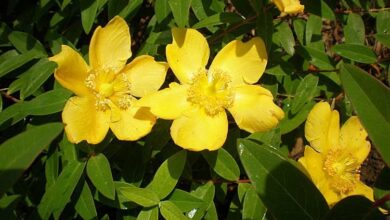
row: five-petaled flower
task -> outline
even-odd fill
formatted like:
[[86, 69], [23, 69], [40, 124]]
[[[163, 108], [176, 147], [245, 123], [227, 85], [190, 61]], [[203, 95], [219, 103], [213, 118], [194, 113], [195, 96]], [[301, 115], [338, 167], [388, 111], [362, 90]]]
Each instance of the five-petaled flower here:
[[162, 62], [156, 62], [152, 56], [138, 56], [130, 63], [126, 65], [127, 60], [131, 57], [131, 39], [128, 25], [123, 18], [116, 16], [103, 28], [99, 26], [95, 31], [92, 37], [89, 48], [89, 66], [77, 52], [64, 44], [60, 53], [49, 59], [59, 64], [54, 74], [57, 81], [63, 86], [77, 94], [67, 101], [62, 114], [62, 118], [65, 125], [65, 131], [69, 140], [74, 143], [78, 143], [84, 140], [92, 144], [96, 144], [102, 141], [110, 128], [117, 138], [121, 140], [137, 140], [150, 132], [156, 120], [155, 116], [146, 108], [136, 106], [137, 99], [134, 97], [141, 97], [158, 90], [164, 81], [168, 65]]
[[292, 15], [296, 14], [301, 13], [304, 11], [304, 5], [301, 5], [299, 0], [273, 0], [273, 2], [277, 7], [281, 13], [281, 16]]
[[162, 119], [174, 120], [171, 127], [171, 135], [175, 143], [183, 148], [195, 151], [208, 150], [215, 150], [221, 147], [226, 140], [228, 129], [228, 120], [225, 109], [231, 113], [239, 127], [249, 132], [266, 131], [276, 126], [284, 116], [283, 111], [274, 103], [272, 94], [266, 89], [258, 85], [251, 85], [258, 81], [265, 69], [267, 61], [267, 56], [265, 46], [261, 38], [255, 37], [245, 43], [238, 40], [231, 41], [217, 54], [209, 69], [204, 68], [208, 62], [210, 52], [208, 44], [204, 36], [195, 29], [172, 28], [173, 42], [166, 47], [166, 56], [170, 67], [181, 84], [171, 83], [168, 88], [146, 96], [140, 100], [140, 104], [151, 108], [151, 112]]
[[356, 116], [350, 117], [340, 129], [339, 124], [339, 113], [335, 110], [331, 110], [330, 105], [326, 102], [321, 102], [316, 104], [309, 114], [305, 126], [305, 136], [311, 146], [305, 146], [304, 156], [298, 160], [306, 169], [314, 183], [323, 194], [329, 205], [333, 205], [340, 200], [351, 195], [362, 195], [373, 201], [373, 190], [360, 181], [360, 167], [362, 163], [368, 155], [370, 150], [370, 143], [366, 140], [367, 134]]

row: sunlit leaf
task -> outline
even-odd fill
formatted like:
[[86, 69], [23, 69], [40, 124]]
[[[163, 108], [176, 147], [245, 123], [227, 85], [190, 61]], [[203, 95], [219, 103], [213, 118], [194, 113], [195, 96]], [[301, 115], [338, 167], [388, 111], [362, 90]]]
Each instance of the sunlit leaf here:
[[113, 179], [109, 162], [107, 158], [106, 158], [104, 154], [101, 153], [97, 155], [90, 157], [87, 164], [87, 173], [89, 178], [97, 189], [105, 196], [110, 199], [114, 200], [115, 198], [115, 188]]

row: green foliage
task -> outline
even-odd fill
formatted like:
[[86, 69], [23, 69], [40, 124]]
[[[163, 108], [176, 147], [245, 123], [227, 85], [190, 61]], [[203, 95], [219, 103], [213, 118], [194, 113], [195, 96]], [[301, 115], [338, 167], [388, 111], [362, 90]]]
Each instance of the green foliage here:
[[[282, 16], [272, 1], [256, 0], [97, 0], [17, 0], [2, 0], [0, 6], [0, 219], [136, 219], [140, 220], [179, 219], [385, 219], [384, 214], [376, 208], [389, 209], [390, 119], [390, 9], [390, 0], [344, 0], [324, 1], [300, 0], [305, 7], [304, 14]], [[275, 103], [283, 109], [285, 116], [276, 128], [265, 132], [248, 133], [238, 128], [229, 114], [229, 133], [226, 143], [219, 150], [197, 152], [181, 149], [170, 138], [171, 121], [158, 119], [151, 133], [137, 141], [119, 141], [110, 132], [101, 144], [70, 143], [65, 133], [61, 113], [66, 103], [73, 94], [56, 82], [53, 72], [58, 66], [48, 58], [60, 52], [62, 45], [67, 45], [79, 51], [88, 64], [89, 43], [95, 29], [104, 25], [115, 16], [122, 16], [129, 25], [132, 39], [132, 59], [139, 55], [153, 55], [157, 61], [166, 61], [165, 47], [172, 42], [171, 27], [195, 28], [205, 36], [210, 46], [210, 61], [229, 41], [237, 39], [246, 41], [255, 36], [261, 37], [265, 43], [268, 59], [265, 72], [257, 83], [271, 91]], [[304, 137], [304, 124], [310, 111], [318, 101], [328, 101], [340, 114], [342, 122], [352, 115], [357, 115], [368, 133], [371, 144], [383, 160], [374, 172], [366, 174], [364, 166], [371, 168], [372, 157], [362, 166], [360, 177], [374, 189], [375, 202], [360, 196], [348, 197], [330, 207], [296, 159], [303, 154], [302, 148], [308, 144]], [[163, 89], [175, 80], [173, 74], [169, 70]], [[368, 182], [371, 173], [381, 173]]]

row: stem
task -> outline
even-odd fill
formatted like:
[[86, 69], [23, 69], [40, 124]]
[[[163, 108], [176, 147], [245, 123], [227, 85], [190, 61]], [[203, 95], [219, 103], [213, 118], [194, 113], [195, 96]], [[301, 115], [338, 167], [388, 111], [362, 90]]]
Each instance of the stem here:
[[4, 91], [0, 91], [1, 95], [5, 97], [5, 98], [10, 100], [16, 103], [19, 102], [20, 102], [20, 100], [10, 95], [6, 92]]

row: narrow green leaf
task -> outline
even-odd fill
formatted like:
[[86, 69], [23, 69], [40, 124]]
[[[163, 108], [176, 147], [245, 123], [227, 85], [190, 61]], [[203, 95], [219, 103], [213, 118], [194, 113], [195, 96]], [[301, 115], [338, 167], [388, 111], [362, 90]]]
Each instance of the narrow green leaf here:
[[45, 188], [46, 190], [52, 185], [53, 185], [58, 177], [59, 173], [59, 163], [60, 157], [58, 151], [58, 147], [53, 145], [49, 148], [49, 152], [48, 152], [46, 161], [45, 166], [45, 170], [46, 184]]
[[38, 96], [30, 101], [26, 102], [23, 103], [23, 107], [20, 112], [26, 115], [46, 115], [51, 114], [62, 111], [64, 107], [66, 102], [69, 98], [71, 94], [68, 90], [62, 89], [58, 89], [56, 90], [52, 90], [48, 92], [42, 94]]
[[56, 64], [46, 59], [41, 59], [28, 70], [24, 73], [23, 78], [26, 77], [26, 80], [24, 81], [24, 85], [21, 89], [20, 97], [23, 99], [31, 95], [49, 78], [54, 71], [55, 67], [56, 69]]
[[188, 220], [188, 219], [182, 212], [173, 202], [169, 201], [164, 201], [160, 203], [160, 208], [161, 214], [165, 219], [174, 220]]
[[74, 190], [83, 172], [85, 166], [85, 162], [73, 161], [68, 163], [61, 173], [54, 185], [51, 186], [44, 194], [38, 207], [38, 213], [42, 219], [48, 219], [52, 213], [57, 211], [61, 211], [69, 201]]
[[328, 206], [324, 198], [316, 187], [307, 176], [303, 173], [286, 158], [273, 148], [266, 145], [260, 145], [248, 140], [240, 139], [237, 147], [241, 161], [256, 191], [265, 205], [276, 219], [320, 219], [328, 210]]
[[298, 52], [306, 59], [311, 63], [317, 67], [322, 70], [333, 70], [334, 68], [333, 63], [330, 59], [328, 55], [323, 51], [307, 46], [302, 46], [297, 49], [297, 53]]
[[364, 45], [365, 37], [365, 28], [364, 23], [362, 17], [358, 14], [354, 13], [350, 13], [348, 16], [347, 24], [344, 28], [344, 32], [345, 42], [348, 44], [357, 44]]
[[162, 164], [158, 169], [153, 179], [147, 187], [147, 188], [152, 190], [157, 193], [160, 199], [164, 198], [169, 194], [170, 194], [175, 187], [182, 173], [186, 160], [186, 156], [187, 154], [185, 150], [182, 150], [165, 160]]
[[88, 219], [92, 220], [97, 218], [97, 213], [95, 205], [92, 194], [87, 182], [85, 180], [80, 194], [76, 202], [75, 207], [74, 207], [78, 214], [84, 219]]
[[138, 215], [136, 220], [158, 220], [159, 218], [159, 211], [157, 205], [156, 207], [150, 208], [143, 208]]
[[227, 12], [223, 12], [221, 13], [212, 15], [201, 20], [197, 23], [192, 26], [192, 28], [198, 29], [206, 27], [214, 26], [224, 24], [235, 23], [243, 20], [242, 19], [239, 15], [235, 14], [237, 13]]
[[98, 1], [92, 0], [79, 0], [81, 13], [81, 19], [83, 28], [85, 33], [88, 34], [92, 28], [93, 24], [94, 23], [98, 7]]
[[130, 0], [132, 1], [126, 0], [109, 0], [108, 3], [108, 11], [109, 17], [110, 19], [117, 15], [118, 15], [127, 20], [131, 20], [131, 19], [136, 13], [141, 6], [143, 2], [143, 0]]
[[12, 31], [8, 36], [9, 41], [10, 41], [15, 48], [23, 54], [29, 52], [29, 53], [33, 53], [37, 57], [43, 57], [47, 56], [45, 49], [41, 43], [31, 35], [25, 32], [16, 31]]
[[309, 17], [306, 24], [306, 30], [305, 35], [306, 45], [308, 45], [312, 42], [314, 42], [320, 40], [321, 40], [322, 18], [318, 16], [312, 14]]
[[6, 220], [18, 219], [15, 211], [18, 204], [22, 197], [21, 195], [13, 195], [5, 196], [7, 195], [3, 196], [2, 196], [0, 200], [0, 219], [8, 219]]
[[151, 207], [157, 205], [160, 201], [158, 195], [151, 190], [146, 188], [139, 188], [135, 186], [128, 184], [127, 186], [123, 186], [118, 189], [119, 193], [121, 193], [127, 200], [132, 201], [144, 207]]
[[376, 62], [377, 58], [374, 52], [369, 48], [363, 45], [347, 44], [342, 44], [338, 45], [334, 45], [331, 49], [333, 52], [339, 55], [348, 59], [362, 63], [371, 64]]
[[327, 215], [325, 219], [330, 220], [354, 219], [359, 219], [370, 220], [368, 219], [377, 220], [384, 220], [387, 218], [381, 212], [378, 208], [374, 208], [373, 202], [366, 198], [362, 196], [358, 195], [354, 195], [346, 198], [338, 202], [330, 211]]
[[376, 19], [376, 26], [377, 34], [390, 34], [390, 21], [389, 23], [390, 17], [390, 11], [386, 10], [382, 10], [378, 12]]
[[302, 19], [294, 19], [293, 22], [294, 31], [296, 35], [298, 40], [301, 44], [301, 45], [305, 45], [305, 40], [304, 42], [305, 36], [305, 30], [306, 22]]
[[239, 179], [240, 171], [238, 166], [236, 162], [232, 156], [225, 150], [222, 148], [218, 149], [220, 150], [214, 151], [202, 151], [202, 155], [206, 160], [209, 165], [217, 174], [226, 179], [231, 181], [235, 181]]
[[295, 45], [295, 40], [291, 29], [287, 22], [280, 22], [275, 26], [276, 31], [273, 35], [273, 41], [282, 47], [289, 55], [293, 55], [295, 51], [294, 47]]
[[48, 146], [59, 134], [62, 131], [63, 127], [62, 123], [51, 123], [39, 126], [31, 128], [26, 131], [19, 134], [9, 139], [0, 145], [0, 194], [8, 190], [15, 182], [19, 177], [30, 165], [44, 148]]
[[168, 2], [168, 0], [156, 0], [155, 3], [154, 7], [157, 20], [160, 23], [166, 19], [171, 12]]
[[33, 51], [29, 51], [29, 52], [15, 56], [11, 58], [9, 58], [0, 63], [0, 77], [1, 77], [20, 67], [30, 61], [36, 58], [38, 58], [34, 52]]
[[242, 213], [242, 219], [256, 219], [260, 220], [262, 219], [266, 219], [265, 217], [267, 210], [263, 203], [262, 203], [253, 187], [249, 187], [244, 197]]
[[283, 119], [280, 123], [280, 128], [281, 134], [285, 134], [291, 132], [305, 121], [309, 113], [315, 104], [315, 102], [310, 102], [306, 104], [301, 108], [301, 110], [295, 115], [294, 115], [289, 111], [285, 112], [287, 113]]
[[341, 68], [341, 81], [346, 93], [350, 100], [359, 118], [371, 139], [384, 160], [388, 164], [390, 164], [390, 149], [388, 145], [390, 142], [390, 138], [389, 134], [390, 130], [390, 102], [383, 100], [390, 100], [390, 90], [376, 79], [356, 66], [349, 64], [343, 64]]
[[115, 198], [115, 187], [111, 171], [110, 164], [108, 160], [103, 153], [98, 154], [98, 155], [90, 157], [87, 164], [87, 175], [98, 191], [108, 198], [114, 200]]
[[377, 40], [387, 47], [390, 48], [390, 33], [388, 34], [376, 34], [375, 37]]
[[291, 114], [295, 114], [300, 111], [305, 104], [311, 101], [314, 97], [317, 87], [319, 79], [318, 77], [310, 74], [305, 76], [298, 86], [291, 107]]
[[256, 29], [258, 36], [262, 38], [263, 39], [267, 49], [267, 52], [269, 52], [272, 44], [272, 36], [274, 31], [273, 18], [273, 14], [267, 11], [268, 10], [263, 10], [263, 13], [259, 14], [256, 20]]
[[179, 189], [175, 189], [169, 196], [167, 199], [168, 200], [172, 202], [183, 212], [187, 212], [196, 209], [196, 211], [204, 210], [207, 208], [208, 204], [204, 201], [194, 196], [189, 193]]
[[169, 5], [172, 11], [174, 18], [175, 21], [178, 26], [178, 27], [183, 28], [188, 25], [189, 15], [189, 11], [191, 4], [191, 0], [168, 0]]

